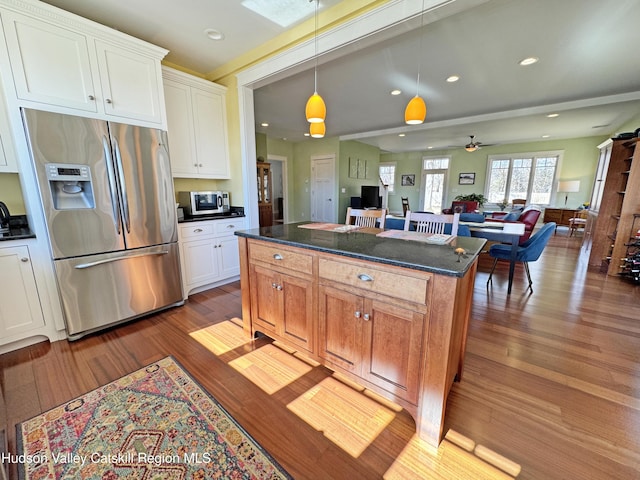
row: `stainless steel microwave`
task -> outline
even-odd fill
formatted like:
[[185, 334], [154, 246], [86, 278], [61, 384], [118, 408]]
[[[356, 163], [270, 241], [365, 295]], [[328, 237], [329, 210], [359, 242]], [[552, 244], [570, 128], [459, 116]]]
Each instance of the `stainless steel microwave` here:
[[230, 206], [229, 193], [221, 191], [208, 191], [204, 192], [178, 192], [178, 202], [183, 209], [186, 215], [193, 216], [230, 212]]

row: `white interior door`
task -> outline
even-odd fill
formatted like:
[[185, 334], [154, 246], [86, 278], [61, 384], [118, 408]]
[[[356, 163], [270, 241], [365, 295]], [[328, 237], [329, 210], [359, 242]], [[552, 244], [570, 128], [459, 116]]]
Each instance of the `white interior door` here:
[[437, 213], [441, 213], [443, 201], [444, 201], [447, 170], [425, 170], [423, 172], [421, 189], [423, 201], [422, 210]]
[[326, 155], [311, 157], [311, 172], [312, 176], [311, 193], [311, 220], [321, 222], [335, 223], [337, 218], [336, 213], [336, 190], [335, 167], [335, 155]]

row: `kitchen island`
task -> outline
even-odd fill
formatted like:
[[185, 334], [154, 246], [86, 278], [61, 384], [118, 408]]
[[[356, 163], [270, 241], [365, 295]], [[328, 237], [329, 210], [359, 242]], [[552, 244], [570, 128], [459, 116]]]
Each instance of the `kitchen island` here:
[[287, 224], [238, 232], [241, 271], [243, 324], [248, 335], [264, 334], [290, 347], [405, 408], [415, 418], [418, 435], [431, 445], [438, 446], [443, 436], [443, 426], [447, 396], [454, 380], [461, 380], [469, 315], [478, 256], [486, 240], [469, 237], [457, 237], [449, 244], [439, 245], [409, 240], [382, 237], [357, 231], [341, 232], [303, 228], [305, 224]]

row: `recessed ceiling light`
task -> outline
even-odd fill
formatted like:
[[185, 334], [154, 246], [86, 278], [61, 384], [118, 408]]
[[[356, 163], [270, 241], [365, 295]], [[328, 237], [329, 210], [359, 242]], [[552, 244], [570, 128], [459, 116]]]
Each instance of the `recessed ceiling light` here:
[[433, 146], [428, 146], [427, 149], [433, 149]]
[[401, 137], [405, 137], [407, 135], [405, 133], [401, 133], [397, 136]]
[[265, 122], [261, 123], [261, 126], [264, 127], [268, 127], [269, 125], [269, 123]]
[[402, 91], [398, 89], [395, 89], [391, 91], [390, 94], [394, 96], [400, 95], [402, 92]]
[[542, 135], [542, 138], [549, 138], [550, 136], [549, 134], [546, 134]]
[[310, 133], [309, 132], [305, 132], [304, 135], [305, 137], [309, 137], [310, 135]]
[[224, 34], [218, 30], [211, 28], [204, 30], [204, 34], [210, 39], [216, 41], [224, 39]]
[[519, 65], [524, 66], [526, 66], [534, 64], [538, 62], [539, 60], [539, 58], [535, 57], [529, 57], [522, 59], [519, 63]]
[[559, 116], [559, 114], [557, 113], [552, 113], [547, 115], [548, 118], [555, 118]]
[[457, 75], [450, 75], [446, 80], [447, 82], [452, 83], [456, 82], [461, 78]]

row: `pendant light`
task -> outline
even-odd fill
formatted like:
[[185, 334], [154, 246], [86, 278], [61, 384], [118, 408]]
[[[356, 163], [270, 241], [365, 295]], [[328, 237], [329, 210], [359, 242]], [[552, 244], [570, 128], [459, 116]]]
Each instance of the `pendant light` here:
[[317, 62], [318, 52], [317, 41], [318, 19], [318, 8], [319, 0], [308, 0], [315, 2], [315, 49], [314, 85], [314, 94], [308, 99], [305, 110], [307, 121], [313, 124], [323, 122], [325, 121], [326, 113], [326, 107], [323, 99], [317, 92]]
[[416, 90], [416, 95], [409, 102], [405, 110], [405, 123], [411, 125], [422, 124], [426, 117], [426, 105], [423, 99], [419, 95], [419, 91], [420, 75], [422, 59], [422, 46], [423, 34], [422, 30], [423, 26], [424, 10], [424, 0], [422, 2], [420, 29], [420, 47], [418, 51], [419, 59], [417, 79]]
[[321, 123], [311, 123], [310, 126], [310, 130], [309, 132], [311, 137], [316, 138], [323, 138], [326, 132], [326, 127], [324, 122], [319, 122]]

